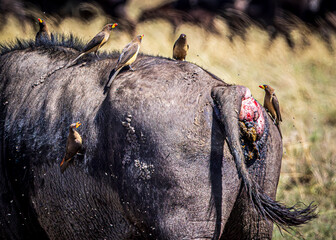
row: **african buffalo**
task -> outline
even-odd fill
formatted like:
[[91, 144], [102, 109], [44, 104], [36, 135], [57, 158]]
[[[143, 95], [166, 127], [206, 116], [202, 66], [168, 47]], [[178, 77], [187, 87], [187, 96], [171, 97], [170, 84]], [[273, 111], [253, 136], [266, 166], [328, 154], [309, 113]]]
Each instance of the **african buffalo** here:
[[[271, 238], [274, 223], [283, 228], [303, 224], [315, 217], [315, 206], [310, 205], [303, 209], [289, 208], [274, 200], [279, 178], [282, 154], [282, 143], [278, 130], [259, 103], [254, 100], [247, 88], [228, 84], [196, 65], [188, 62], [144, 55], [139, 55], [133, 66], [135, 71], [122, 71], [114, 81], [106, 95], [103, 90], [120, 53], [102, 54], [98, 61], [92, 56], [84, 57], [77, 65], [52, 72], [76, 57], [84, 45], [73, 39], [55, 37], [51, 42], [36, 43], [19, 41], [15, 46], [3, 47], [0, 58], [0, 239], [252, 239]], [[69, 124], [79, 120], [82, 125], [79, 131], [82, 136], [86, 155], [75, 157], [75, 163], [62, 174], [59, 165], [64, 153]], [[238, 123], [252, 126], [254, 141], [246, 138]], [[41, 76], [54, 72], [38, 85]]]

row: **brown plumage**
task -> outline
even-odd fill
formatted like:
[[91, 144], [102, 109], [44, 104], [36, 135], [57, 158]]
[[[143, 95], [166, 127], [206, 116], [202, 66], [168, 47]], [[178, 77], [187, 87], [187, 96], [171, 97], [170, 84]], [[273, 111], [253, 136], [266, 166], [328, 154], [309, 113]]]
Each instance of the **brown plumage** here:
[[189, 46], [187, 43], [187, 39], [185, 34], [181, 34], [174, 44], [173, 49], [173, 57], [174, 59], [184, 61], [186, 57], [189, 47]]
[[48, 29], [48, 27], [45, 21], [39, 18], [38, 17], [39, 25], [40, 28], [36, 35], [35, 41], [36, 43], [40, 43], [42, 41], [51, 40], [51, 35]]
[[120, 55], [116, 65], [113, 71], [112, 77], [111, 77], [106, 85], [108, 89], [111, 85], [114, 79], [122, 68], [126, 66], [130, 66], [129, 67], [132, 71], [131, 65], [136, 59], [140, 48], [141, 42], [144, 36], [145, 35], [139, 35], [133, 39], [130, 43], [125, 46]]
[[280, 128], [280, 122], [282, 121], [282, 117], [281, 116], [279, 102], [275, 94], [275, 90], [271, 87], [268, 85], [260, 85], [259, 87], [265, 90], [264, 105], [265, 109], [269, 112], [272, 117], [273, 120], [276, 125], [277, 126], [281, 136], [282, 138], [282, 134]]
[[61, 173], [63, 173], [72, 161], [73, 157], [80, 151], [82, 150], [82, 139], [80, 135], [75, 129], [79, 127], [82, 124], [79, 122], [75, 123], [74, 123], [69, 126], [69, 133], [66, 144], [66, 151], [61, 163], [60, 162]]
[[94, 52], [97, 57], [98, 57], [97, 53], [100, 48], [107, 42], [110, 36], [110, 34], [113, 28], [114, 28], [119, 25], [116, 23], [112, 24], [109, 24], [105, 25], [101, 32], [100, 32], [86, 45], [84, 49], [80, 54], [80, 55], [75, 58], [71, 63], [71, 64], [75, 63], [78, 59], [85, 55], [89, 53]]

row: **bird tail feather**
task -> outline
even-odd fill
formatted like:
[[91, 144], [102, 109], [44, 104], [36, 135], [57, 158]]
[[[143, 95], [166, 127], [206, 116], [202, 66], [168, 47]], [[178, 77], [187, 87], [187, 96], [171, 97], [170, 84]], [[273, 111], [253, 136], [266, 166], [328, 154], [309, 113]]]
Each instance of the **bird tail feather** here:
[[278, 121], [276, 125], [282, 139], [282, 133], [280, 127], [280, 123]]
[[82, 57], [85, 53], [82, 53], [76, 57], [69, 65], [71, 65], [75, 63], [76, 63], [77, 60]]
[[64, 172], [69, 165], [70, 164], [70, 160], [67, 160], [66, 162], [65, 158], [63, 158], [61, 163], [60, 164], [61, 173], [65, 173]]
[[114, 72], [112, 76], [109, 80], [107, 84], [106, 83], [106, 88], [110, 88], [110, 86], [111, 86], [113, 81], [119, 72], [120, 72], [121, 68], [120, 68], [116, 70], [115, 69], [113, 70]]

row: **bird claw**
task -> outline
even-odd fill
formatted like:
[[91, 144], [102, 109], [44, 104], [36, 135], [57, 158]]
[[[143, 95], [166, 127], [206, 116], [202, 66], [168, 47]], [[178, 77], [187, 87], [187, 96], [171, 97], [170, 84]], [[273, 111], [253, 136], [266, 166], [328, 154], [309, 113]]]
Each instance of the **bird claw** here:
[[87, 65], [87, 62], [85, 62], [81, 64], [80, 63], [79, 67], [83, 67]]
[[130, 64], [129, 67], [130, 72], [131, 71], [135, 71], [136, 70], [132, 68]]

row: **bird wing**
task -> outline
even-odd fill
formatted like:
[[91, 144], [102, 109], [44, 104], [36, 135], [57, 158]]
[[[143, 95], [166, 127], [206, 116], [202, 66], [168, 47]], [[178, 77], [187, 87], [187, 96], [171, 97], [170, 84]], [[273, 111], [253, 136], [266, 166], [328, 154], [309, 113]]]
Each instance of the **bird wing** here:
[[119, 57], [116, 68], [114, 69], [117, 69], [124, 66], [138, 51], [139, 47], [139, 44], [137, 43], [129, 43], [122, 51], [121, 55]]
[[277, 118], [280, 120], [278, 121], [282, 121], [282, 119], [280, 111], [279, 102], [275, 94], [273, 92], [272, 97], [272, 103], [276, 112], [277, 116]]
[[173, 48], [173, 58], [177, 58], [175, 53], [175, 49], [177, 44], [177, 41], [175, 41]]
[[70, 161], [78, 152], [81, 148], [82, 147], [81, 140], [82, 139], [78, 139], [74, 138], [76, 139], [68, 139], [66, 145], [66, 152], [64, 158], [65, 161]]
[[174, 51], [177, 44], [177, 42], [176, 40], [173, 47], [173, 51]]
[[83, 52], [87, 52], [101, 44], [104, 40], [106, 36], [104, 35], [107, 33], [103, 32], [99, 32], [85, 47], [83, 51]]
[[78, 150], [76, 149], [67, 149], [65, 154], [64, 159], [65, 161], [69, 161], [77, 154]]
[[36, 41], [40, 40], [41, 34], [40, 30], [39, 33], [38, 31], [35, 38], [35, 42]]

